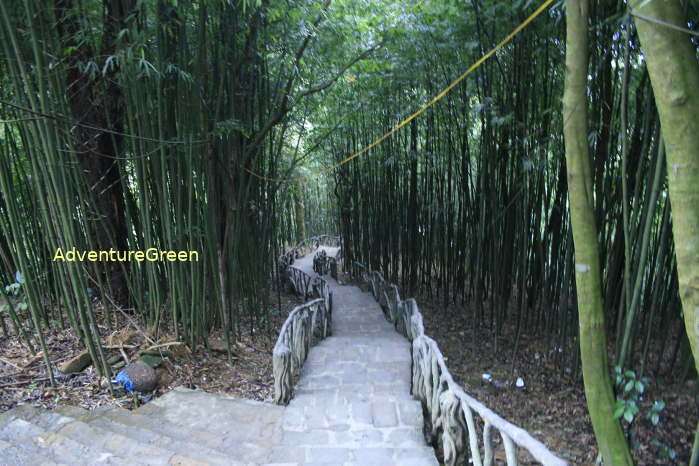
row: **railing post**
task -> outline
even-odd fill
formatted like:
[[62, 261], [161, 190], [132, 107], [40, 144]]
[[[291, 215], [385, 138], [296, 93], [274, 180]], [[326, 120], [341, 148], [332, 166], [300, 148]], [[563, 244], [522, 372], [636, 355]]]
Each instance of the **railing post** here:
[[[422, 403], [429, 429], [429, 433], [433, 443], [440, 438], [446, 465], [465, 464], [467, 459], [475, 466], [492, 466], [494, 458], [492, 439], [492, 427], [497, 428], [503, 440], [508, 465], [517, 465], [517, 448], [525, 448], [538, 461], [547, 466], [565, 466], [565, 462], [551, 453], [542, 443], [533, 438], [525, 431], [501, 418], [479, 402], [469, 396], [454, 382], [436, 342], [425, 335], [423, 318], [414, 299], [400, 300], [396, 285], [388, 285], [378, 271], [367, 272], [359, 262], [353, 261], [351, 271], [354, 276], [366, 273], [366, 280], [375, 299], [382, 308], [388, 320], [392, 321], [397, 331], [403, 334], [412, 342], [411, 394]], [[474, 418], [473, 410], [477, 412], [484, 421], [482, 436], [483, 440], [483, 456], [479, 444], [479, 435]], [[465, 447], [467, 433], [469, 448]], [[470, 449], [470, 458], [466, 457]]]
[[304, 299], [308, 298], [309, 294], [316, 293], [318, 298], [293, 309], [282, 326], [281, 330], [273, 351], [274, 397], [275, 403], [286, 405], [292, 397], [292, 379], [306, 359], [310, 350], [311, 345], [330, 334], [332, 321], [332, 294], [325, 280], [321, 277], [313, 277], [309, 276], [299, 269], [291, 266], [293, 260], [307, 244], [317, 240], [316, 239], [306, 240], [280, 256], [279, 264], [283, 265], [287, 276], [297, 294], [303, 293]]
[[486, 419], [484, 421], [483, 435], [484, 453], [484, 466], [492, 466], [493, 459], [494, 453], [493, 455], [492, 439], [491, 435], [492, 427], [491, 423]]
[[[445, 463], [449, 465], [464, 464], [469, 460], [475, 466], [492, 466], [494, 459], [491, 429], [496, 428], [502, 437], [508, 466], [518, 465], [517, 448], [525, 448], [537, 460], [547, 466], [565, 466], [565, 462], [555, 456], [542, 444], [520, 428], [509, 423], [467, 394], [454, 382], [436, 342], [425, 335], [423, 318], [414, 299], [401, 300], [396, 286], [387, 284], [379, 272], [369, 271], [359, 262], [353, 260], [349, 266], [352, 277], [368, 284], [373, 295], [385, 314], [399, 332], [405, 335], [412, 343], [411, 392], [421, 403], [426, 412], [425, 416], [430, 425], [430, 434], [433, 441], [441, 439]], [[330, 334], [332, 314], [332, 294], [323, 276], [312, 279], [299, 269], [288, 266], [288, 276], [298, 293], [303, 289], [304, 297], [311, 291], [321, 296], [322, 300], [313, 301], [294, 309], [283, 326], [273, 354], [275, 381], [275, 401], [284, 404], [291, 398], [293, 373], [305, 360], [311, 345], [319, 338]], [[339, 238], [323, 235], [299, 244], [293, 251], [295, 255], [308, 243], [342, 244]], [[337, 261], [327, 257], [324, 264], [318, 264], [319, 273], [336, 273]], [[474, 410], [483, 419], [483, 456], [479, 444], [478, 431], [474, 417]], [[292, 255], [286, 252], [280, 259], [280, 264], [294, 262], [287, 259]]]
[[284, 345], [278, 349], [276, 347], [273, 353], [273, 369], [275, 396], [274, 400], [276, 404], [281, 404], [286, 405], [291, 397], [291, 353], [287, 345]]
[[518, 466], [517, 451], [517, 447], [509, 436], [504, 431], [500, 431], [501, 438], [502, 438], [505, 450], [506, 456], [507, 466]]

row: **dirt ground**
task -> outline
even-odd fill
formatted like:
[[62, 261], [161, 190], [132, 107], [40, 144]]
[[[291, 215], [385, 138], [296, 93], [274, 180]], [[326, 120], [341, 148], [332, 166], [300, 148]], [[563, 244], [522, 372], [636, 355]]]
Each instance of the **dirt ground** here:
[[[522, 427], [567, 461], [576, 464], [593, 465], [598, 455], [585, 401], [582, 383], [561, 372], [554, 363], [545, 340], [523, 336], [520, 349], [513, 365], [511, 349], [514, 329], [505, 328], [496, 353], [492, 336], [484, 328], [479, 331], [474, 345], [469, 309], [461, 307], [449, 307], [446, 314], [442, 305], [419, 296], [418, 303], [425, 320], [426, 332], [438, 342], [454, 378], [469, 393], [509, 421]], [[178, 386], [258, 400], [271, 400], [273, 389], [271, 354], [280, 327], [289, 312], [304, 300], [283, 292], [280, 312], [274, 312], [268, 329], [250, 329], [249, 323], [242, 322], [243, 334], [234, 349], [234, 365], [230, 365], [226, 354], [201, 347], [192, 354], [181, 348], [163, 357], [163, 365], [158, 370], [162, 384], [153, 395], [158, 396]], [[0, 413], [27, 402], [51, 409], [60, 404], [68, 404], [89, 409], [101, 406], [118, 406], [130, 409], [150, 399], [137, 400], [121, 391], [111, 394], [92, 366], [80, 373], [56, 378], [57, 387], [50, 387], [41, 357], [33, 356], [17, 339], [0, 336]], [[641, 416], [637, 423], [633, 457], [638, 465], [687, 464], [699, 414], [694, 383], [681, 386], [652, 384], [642, 405], [646, 410], [656, 398], [667, 403], [657, 427]], [[71, 330], [47, 330], [47, 342], [52, 360], [57, 367], [82, 350]], [[131, 328], [128, 353], [134, 360], [137, 348], [150, 345]], [[105, 338], [118, 339], [119, 335], [100, 324], [100, 330]], [[174, 339], [166, 332], [156, 343], [166, 343]], [[514, 383], [519, 376], [524, 380], [524, 388], [517, 388]], [[117, 328], [129, 328], [125, 317]], [[221, 341], [221, 335], [212, 335], [212, 342]], [[483, 381], [483, 373], [491, 376], [491, 382]], [[276, 307], [276, 295], [269, 300]], [[118, 350], [111, 350], [110, 354], [119, 355]]]
[[[573, 379], [568, 373], [561, 374], [544, 339], [523, 336], [514, 364], [512, 360], [514, 328], [505, 328], [495, 351], [492, 335], [485, 328], [479, 331], [474, 344], [470, 309], [460, 306], [451, 306], [445, 313], [442, 305], [419, 296], [417, 301], [424, 318], [426, 333], [436, 340], [456, 381], [469, 393], [509, 421], [522, 427], [564, 459], [575, 464], [594, 465], [598, 454], [587, 409], [582, 381]], [[655, 426], [644, 416], [638, 416], [635, 425], [635, 446], [632, 451], [636, 465], [688, 464], [699, 413], [694, 381], [681, 386], [653, 384], [646, 390], [641, 406], [642, 413], [648, 411], [654, 400], [662, 400], [667, 404], [660, 416], [660, 422]], [[525, 387], [517, 388], [515, 383], [518, 377], [522, 378]], [[483, 374], [491, 375], [491, 383], [483, 380]]]
[[[180, 386], [262, 401], [271, 401], [273, 394], [272, 351], [280, 328], [289, 312], [304, 300], [293, 295], [283, 293], [281, 310], [277, 311], [277, 296], [269, 297], [274, 310], [269, 329], [251, 329], [249, 322], [241, 322], [242, 336], [233, 346], [234, 365], [229, 364], [227, 354], [219, 347], [223, 344], [221, 334], [212, 334], [210, 338], [211, 346], [219, 346], [218, 351], [212, 351], [200, 346], [193, 354], [182, 346], [170, 346], [162, 354], [163, 362], [157, 370], [161, 384], [154, 393], [139, 400], [119, 389], [112, 395], [109, 391], [106, 379], [99, 377], [93, 365], [76, 374], [64, 375], [57, 369], [65, 361], [83, 351], [72, 330], [50, 329], [46, 331], [46, 340], [56, 376], [56, 387], [50, 387], [42, 357], [32, 356], [29, 350], [14, 337], [0, 336], [0, 413], [22, 404], [31, 404], [51, 409], [61, 403], [90, 409], [100, 406], [118, 406], [129, 409]], [[120, 342], [131, 360], [137, 360], [136, 351], [152, 345], [133, 326], [129, 326], [126, 317], [119, 317], [118, 331], [109, 331], [105, 325], [98, 325], [105, 341]], [[162, 336], [153, 343], [162, 344], [175, 340], [169, 332], [161, 332]], [[109, 356], [120, 356], [119, 349], [109, 349]], [[121, 337], [129, 334], [127, 342]]]

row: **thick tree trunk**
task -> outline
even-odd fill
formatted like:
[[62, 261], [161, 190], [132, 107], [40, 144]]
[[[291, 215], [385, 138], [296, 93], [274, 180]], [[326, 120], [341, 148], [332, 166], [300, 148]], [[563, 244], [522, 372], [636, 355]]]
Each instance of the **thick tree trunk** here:
[[[75, 131], [79, 161], [86, 177], [94, 210], [90, 215], [94, 222], [91, 234], [96, 246], [103, 250], [116, 249], [123, 250], [127, 248], [124, 200], [119, 165], [123, 142], [121, 134], [123, 130], [124, 100], [120, 87], [116, 82], [116, 65], [106, 69], [104, 74], [93, 78], [79, 69], [79, 64], [93, 59], [93, 51], [84, 42], [80, 42], [78, 17], [73, 13], [74, 7], [72, 0], [56, 0], [55, 4], [58, 20], [58, 30], [63, 47], [72, 47], [68, 60], [70, 64], [66, 77], [72, 116], [77, 121], [92, 127], [80, 126]], [[135, 0], [115, 1], [105, 0], [104, 34], [100, 54], [105, 59], [115, 53], [118, 32], [125, 26], [125, 18], [134, 8]], [[104, 274], [115, 302], [128, 305], [128, 291], [126, 281], [120, 263], [112, 262], [105, 265]], [[99, 128], [109, 128], [112, 132], [103, 131]]]
[[613, 416], [615, 402], [611, 386], [607, 358], [607, 342], [601, 292], [599, 257], [587, 133], [587, 104], [586, 87], [588, 71], [587, 28], [587, 0], [566, 0], [567, 20], [566, 77], [563, 105], [563, 114], [569, 200], [575, 252], [575, 271], [579, 316], [580, 348], [587, 404], [599, 448], [605, 463], [611, 465], [633, 465], [623, 432], [619, 423]]
[[[672, 225], [679, 283], [679, 291], [687, 334], [697, 370], [699, 373], [699, 119], [696, 114], [699, 107], [699, 61], [689, 35], [637, 16], [635, 21], [652, 85], [666, 149], [668, 182], [672, 214]], [[680, 0], [656, 0], [647, 3], [636, 11], [640, 14], [682, 27], [687, 27]], [[699, 436], [696, 435], [691, 461], [692, 466], [699, 464]], [[632, 6], [641, 4], [636, 0]]]
[[[699, 106], [699, 63], [689, 35], [637, 17], [635, 20], [653, 89], [666, 149], [669, 192], [672, 210], [672, 221], [679, 282], [679, 290], [684, 312], [685, 325], [695, 362], [699, 361], [699, 119], [697, 113]], [[638, 9], [638, 13], [686, 28], [680, 0], [655, 0]]]

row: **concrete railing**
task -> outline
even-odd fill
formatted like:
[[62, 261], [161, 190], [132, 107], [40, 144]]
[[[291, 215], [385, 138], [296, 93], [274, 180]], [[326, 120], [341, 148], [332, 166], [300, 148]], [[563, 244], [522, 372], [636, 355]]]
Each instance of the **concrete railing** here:
[[291, 284], [295, 292], [307, 299], [311, 296], [318, 297], [293, 309], [282, 326], [281, 330], [273, 351], [273, 369], [275, 393], [275, 404], [287, 404], [292, 397], [293, 378], [297, 375], [307, 356], [311, 346], [331, 334], [332, 312], [332, 293], [325, 279], [319, 276], [312, 277], [292, 265], [294, 260], [299, 257], [301, 252], [308, 253], [307, 247], [340, 243], [339, 239], [324, 235], [305, 240], [280, 257], [280, 264], [285, 263], [284, 274]]
[[[518, 448], [524, 449], [537, 461], [544, 465], [561, 466], [566, 464], [526, 431], [504, 419], [467, 393], [453, 380], [437, 343], [425, 334], [422, 316], [414, 299], [401, 300], [397, 285], [387, 284], [379, 272], [367, 272], [363, 264], [355, 263], [351, 266], [353, 276], [368, 284], [374, 297], [380, 305], [387, 319], [395, 325], [396, 330], [412, 342], [412, 394], [421, 401], [426, 414], [427, 431], [436, 447], [441, 446], [445, 465], [470, 464], [477, 466], [491, 466], [494, 461], [494, 449], [491, 435], [493, 428], [498, 431], [503, 442], [507, 465], [518, 465]], [[483, 423], [482, 432], [477, 428], [474, 413], [479, 416]]]
[[338, 270], [338, 258], [333, 256], [328, 256], [326, 250], [320, 250], [314, 255], [313, 262], [313, 270], [320, 275], [325, 275], [329, 273], [336, 281], [338, 278], [337, 272]]
[[342, 240], [339, 236], [331, 235], [318, 235], [303, 240], [279, 256], [278, 262], [280, 274], [284, 272], [288, 266], [292, 265], [296, 259], [306, 255], [320, 246], [337, 247], [342, 247]]

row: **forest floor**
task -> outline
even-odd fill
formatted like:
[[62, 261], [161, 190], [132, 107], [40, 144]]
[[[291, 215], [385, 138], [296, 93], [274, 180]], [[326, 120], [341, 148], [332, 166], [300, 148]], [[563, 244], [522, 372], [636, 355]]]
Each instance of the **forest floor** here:
[[[495, 352], [493, 337], [484, 329], [480, 330], [474, 345], [470, 309], [464, 306], [450, 306], [445, 310], [442, 304], [423, 296], [416, 299], [425, 319], [426, 332], [438, 342], [454, 378], [468, 392], [506, 419], [524, 428], [570, 463], [593, 465], [598, 454], [586, 405], [582, 382], [559, 370], [548, 352], [550, 345], [542, 338], [523, 336], [513, 365], [512, 358], [514, 328], [504, 328]], [[154, 396], [159, 396], [178, 386], [263, 401], [270, 400], [273, 394], [271, 355], [279, 330], [288, 313], [304, 300], [291, 294], [281, 293], [281, 312], [274, 312], [268, 329], [252, 330], [248, 322], [242, 322], [242, 334], [234, 349], [234, 366], [229, 365], [226, 353], [199, 348], [192, 354], [184, 350], [163, 358], [163, 365], [158, 369], [161, 383]], [[62, 403], [90, 409], [100, 406], [118, 406], [132, 410], [139, 403], [122, 391], [111, 394], [92, 366], [79, 373], [57, 378], [57, 387], [50, 387], [41, 357], [33, 356], [17, 338], [0, 336], [0, 413], [22, 404], [40, 405], [50, 409]], [[647, 397], [642, 403], [642, 413], [656, 398], [667, 403], [657, 427], [640, 415], [637, 420], [634, 459], [638, 465], [687, 464], [699, 415], [693, 382], [682, 386], [653, 384], [647, 391]], [[55, 328], [46, 332], [47, 344], [56, 367], [83, 350], [72, 331]], [[130, 332], [130, 346], [148, 346], [137, 333]], [[105, 339], [120, 333], [110, 330], [103, 323], [98, 326]], [[167, 331], [155, 343], [163, 343], [175, 340]], [[514, 383], [519, 376], [524, 380], [524, 388], [517, 388]], [[277, 309], [277, 295], [270, 296], [270, 306]], [[120, 318], [118, 329], [128, 328], [126, 318]], [[213, 335], [211, 341], [220, 343], [221, 335]], [[491, 382], [483, 380], [483, 374], [490, 374]]]
[[[509, 421], [520, 426], [548, 446], [551, 450], [571, 463], [593, 465], [598, 454], [587, 409], [582, 381], [573, 379], [568, 373], [561, 374], [549, 352], [550, 345], [541, 337], [522, 336], [514, 363], [512, 358], [515, 336], [515, 328], [504, 328], [496, 351], [491, 333], [484, 329], [480, 330], [474, 345], [472, 320], [466, 317], [472, 315], [472, 310], [465, 306], [450, 306], [445, 310], [442, 303], [419, 296], [417, 301], [424, 318], [426, 333], [436, 340], [455, 379], [469, 393]], [[641, 413], [647, 413], [654, 400], [662, 400], [667, 404], [660, 417], [660, 422], [655, 426], [644, 416], [639, 415], [634, 422], [636, 434], [632, 454], [637, 465], [688, 464], [699, 413], [695, 396], [697, 391], [693, 381], [681, 386], [669, 385], [660, 386], [654, 382], [646, 391], [645, 399], [641, 403]], [[524, 380], [524, 388], [517, 388], [514, 384], [519, 376]], [[489, 374], [491, 382], [484, 381], [483, 374]]]
[[[154, 393], [138, 401], [119, 388], [113, 395], [109, 392], [106, 379], [99, 377], [93, 365], [81, 372], [63, 376], [57, 369], [65, 361], [80, 353], [83, 349], [72, 330], [56, 328], [46, 330], [46, 342], [57, 374], [55, 387], [50, 387], [42, 357], [35, 356], [15, 337], [0, 336], [0, 413], [22, 404], [30, 404], [50, 409], [65, 404], [91, 409], [100, 406], [116, 406], [131, 409], [155, 396], [159, 396], [179, 386], [261, 401], [271, 401], [273, 394], [272, 351], [280, 328], [289, 312], [304, 299], [282, 292], [280, 313], [276, 293], [271, 293], [270, 304], [273, 308], [270, 325], [265, 329], [253, 329], [248, 321], [241, 322], [242, 335], [233, 347], [234, 365], [229, 365], [220, 334], [210, 336], [210, 347], [217, 347], [217, 351], [209, 350], [201, 346], [192, 353], [182, 347], [163, 356], [163, 362], [157, 369], [161, 384]], [[145, 347], [150, 345], [137, 330], [129, 326], [125, 317], [119, 316], [117, 328], [121, 331], [109, 331], [102, 318], [98, 326], [103, 337], [108, 342], [128, 334], [128, 341], [119, 341], [126, 346]], [[161, 337], [154, 342], [160, 345], [174, 340], [170, 332], [161, 330]], [[136, 348], [127, 348], [127, 356], [135, 360]], [[109, 356], [119, 355], [119, 350], [110, 350]]]

